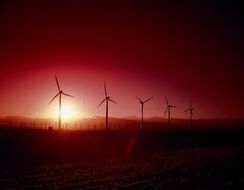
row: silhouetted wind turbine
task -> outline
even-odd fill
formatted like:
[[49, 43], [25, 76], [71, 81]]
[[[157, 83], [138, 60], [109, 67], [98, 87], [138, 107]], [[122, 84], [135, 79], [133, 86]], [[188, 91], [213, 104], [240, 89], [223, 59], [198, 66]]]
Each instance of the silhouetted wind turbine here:
[[139, 101], [141, 105], [141, 122], [140, 129], [143, 129], [143, 117], [144, 107], [144, 103], [145, 103], [151, 100], [153, 97], [150, 98], [144, 101], [143, 101], [138, 97], [136, 95], [136, 97]]
[[58, 92], [52, 99], [49, 103], [50, 104], [58, 95], [59, 97], [59, 113], [58, 126], [59, 131], [61, 128], [61, 103], [62, 95], [63, 95], [74, 98], [74, 96], [64, 93], [60, 88], [57, 77], [55, 74], [55, 78], [58, 89]]
[[192, 101], [189, 108], [190, 109], [188, 109], [183, 112], [189, 112], [189, 128], [193, 127], [192, 126], [192, 116], [195, 116], [193, 112], [194, 108], [192, 106]]
[[110, 101], [114, 103], [118, 103], [114, 101], [115, 100], [112, 100], [110, 96], [108, 96], [105, 82], [104, 85], [105, 97], [98, 106], [99, 108], [106, 100], [106, 123], [105, 121], [106, 126], [106, 130], [108, 130], [108, 101]]
[[168, 126], [170, 129], [171, 114], [170, 116], [171, 112], [171, 108], [177, 107], [173, 105], [169, 105], [166, 95], [165, 98], [167, 106], [164, 116], [165, 117], [168, 111]]

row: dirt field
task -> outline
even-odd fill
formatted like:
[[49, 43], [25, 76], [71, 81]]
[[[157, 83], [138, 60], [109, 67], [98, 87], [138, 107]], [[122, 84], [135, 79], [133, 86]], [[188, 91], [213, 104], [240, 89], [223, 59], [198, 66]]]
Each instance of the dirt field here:
[[244, 167], [244, 130], [240, 129], [230, 130], [231, 129], [199, 130], [155, 131], [66, 131], [59, 132], [55, 131], [3, 129], [0, 132], [0, 189], [244, 189], [243, 171]]

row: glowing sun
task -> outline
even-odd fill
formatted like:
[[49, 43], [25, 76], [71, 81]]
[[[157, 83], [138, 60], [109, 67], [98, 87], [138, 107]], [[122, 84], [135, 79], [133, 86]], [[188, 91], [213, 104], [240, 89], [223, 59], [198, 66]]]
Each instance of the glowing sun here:
[[66, 105], [67, 106], [63, 106], [61, 109], [61, 115], [62, 119], [67, 120], [68, 120], [75, 117], [75, 115], [71, 107], [70, 107]]
[[[77, 119], [83, 118], [84, 117], [84, 113], [83, 113], [78, 105], [73, 102], [63, 102], [61, 109], [61, 117], [62, 121], [73, 121]], [[50, 105], [47, 113], [48, 117], [55, 119], [58, 117], [59, 113], [58, 106], [57, 107], [58, 102], [55, 103], [57, 104]]]

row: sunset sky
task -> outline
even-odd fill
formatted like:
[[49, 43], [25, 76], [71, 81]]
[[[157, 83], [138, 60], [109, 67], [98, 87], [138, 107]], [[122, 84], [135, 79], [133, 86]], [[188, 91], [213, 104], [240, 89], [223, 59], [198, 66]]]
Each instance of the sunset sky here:
[[140, 105], [135, 96], [145, 99], [153, 97], [152, 101], [145, 104], [145, 117], [163, 116], [166, 108], [164, 96], [166, 96], [171, 104], [176, 106], [172, 111], [172, 117], [185, 118], [189, 117], [184, 111], [189, 105], [192, 99], [196, 117], [201, 118], [223, 117], [230, 118], [244, 118], [244, 89], [243, 48], [242, 44], [243, 30], [243, 21], [241, 11], [241, 6], [238, 1], [231, 1], [227, 3], [220, 1], [191, 1], [171, 1], [163, 3], [159, 1], [92, 1], [14, 0], [1, 1], [0, 10], [0, 116], [11, 115], [45, 117], [58, 110], [57, 99], [49, 107], [48, 102], [58, 93], [54, 77], [54, 74], [58, 76], [61, 88], [67, 93], [74, 95], [75, 99], [64, 97], [62, 101], [80, 117], [97, 115], [103, 116], [105, 112], [104, 105], [99, 108], [96, 107], [104, 97], [103, 83], [106, 82], [109, 94], [118, 104], [111, 103], [109, 111], [111, 116], [120, 117], [135, 115], [140, 116]]

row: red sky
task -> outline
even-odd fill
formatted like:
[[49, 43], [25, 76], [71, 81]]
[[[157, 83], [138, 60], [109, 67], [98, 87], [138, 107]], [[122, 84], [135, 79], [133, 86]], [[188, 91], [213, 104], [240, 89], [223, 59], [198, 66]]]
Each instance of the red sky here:
[[145, 107], [145, 116], [163, 116], [166, 106], [163, 97], [167, 96], [170, 103], [177, 106], [172, 112], [172, 116], [186, 118], [187, 114], [183, 112], [192, 100], [197, 118], [226, 117], [244, 117], [243, 107], [244, 103], [243, 73], [242, 58], [243, 58], [241, 33], [243, 33], [243, 23], [240, 6], [236, 0], [228, 4], [221, 1], [213, 3], [204, 1], [183, 3], [179, 1], [168, 3], [160, 3], [160, 1], [125, 1], [121, 2], [107, 1], [54, 1], [8, 0], [1, 1], [0, 8], [0, 40], [0, 87], [1, 91], [0, 100], [0, 115], [29, 115], [40, 116], [49, 109], [48, 102], [57, 92], [54, 76], [56, 73], [63, 90], [75, 96], [74, 100], [66, 98], [62, 101], [74, 103], [82, 109], [86, 115], [104, 115], [104, 107], [97, 108], [98, 103], [104, 98], [103, 83], [107, 83], [109, 95], [119, 103], [110, 105], [110, 115], [117, 117], [139, 115], [140, 108], [135, 96], [143, 98], [155, 97]]

